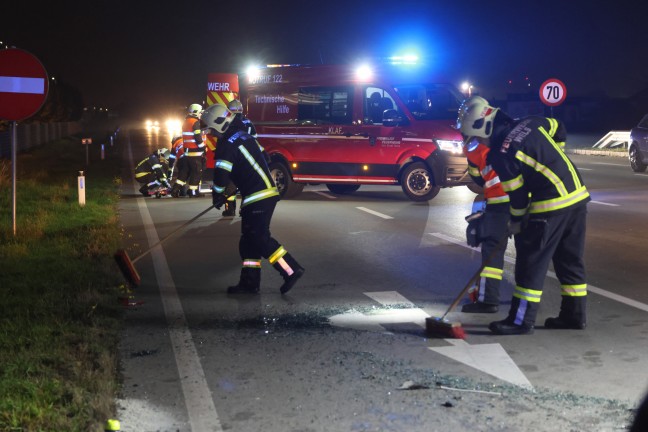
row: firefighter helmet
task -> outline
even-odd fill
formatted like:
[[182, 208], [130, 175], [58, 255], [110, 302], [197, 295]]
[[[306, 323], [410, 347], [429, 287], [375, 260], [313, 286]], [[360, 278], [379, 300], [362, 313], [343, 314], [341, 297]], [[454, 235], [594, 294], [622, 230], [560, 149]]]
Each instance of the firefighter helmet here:
[[472, 96], [465, 100], [460, 107], [458, 111], [458, 115], [455, 128], [460, 131], [464, 137], [474, 137], [489, 138], [492, 133], [494, 119], [499, 109], [490, 106], [487, 100], [479, 96]]
[[234, 99], [228, 103], [227, 108], [232, 112], [235, 114], [242, 114], [243, 112], [243, 106], [239, 99]]
[[203, 110], [202, 106], [199, 104], [191, 104], [187, 109], [187, 114], [191, 116], [193, 116], [199, 118]]
[[165, 158], [163, 159], [168, 159], [168, 158], [170, 154], [170, 150], [166, 148], [159, 148], [157, 152], [158, 157]]
[[201, 116], [201, 120], [209, 129], [213, 130], [216, 134], [220, 135], [224, 134], [229, 127], [231, 123], [235, 118], [235, 114], [222, 104], [213, 104], [204, 111]]

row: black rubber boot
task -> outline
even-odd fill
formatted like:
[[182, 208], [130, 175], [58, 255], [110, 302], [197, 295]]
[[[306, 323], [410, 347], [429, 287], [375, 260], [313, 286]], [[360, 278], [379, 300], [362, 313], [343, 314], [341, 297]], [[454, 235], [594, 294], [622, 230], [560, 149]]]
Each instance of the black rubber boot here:
[[[535, 302], [522, 301], [517, 297], [513, 297], [508, 317], [503, 320], [489, 323], [489, 329], [494, 333], [500, 335], [520, 335], [533, 333], [536, 318], [539, 307], [539, 303]], [[519, 318], [521, 306], [523, 306], [524, 316]]]
[[279, 271], [285, 281], [280, 288], [281, 295], [287, 293], [303, 275], [305, 271], [305, 269], [299, 265], [293, 257], [287, 252], [283, 257], [278, 260], [273, 266]]
[[255, 294], [259, 293], [260, 288], [260, 284], [261, 268], [255, 268], [243, 267], [241, 271], [240, 279], [237, 285], [232, 286], [228, 287], [227, 292], [229, 294]]
[[526, 324], [517, 325], [512, 321], [507, 318], [507, 319], [500, 321], [491, 322], [489, 325], [489, 329], [495, 334], [500, 335], [515, 335], [532, 334], [534, 331], [534, 326]]
[[562, 295], [561, 308], [558, 317], [552, 318], [547, 318], [545, 322], [545, 327], [552, 329], [576, 329], [581, 330], [586, 328], [586, 306], [587, 296], [579, 296], [575, 297]]

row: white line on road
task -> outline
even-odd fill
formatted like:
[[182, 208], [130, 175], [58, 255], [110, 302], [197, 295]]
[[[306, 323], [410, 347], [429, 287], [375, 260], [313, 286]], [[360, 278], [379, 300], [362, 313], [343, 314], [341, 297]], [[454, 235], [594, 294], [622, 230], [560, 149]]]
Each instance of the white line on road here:
[[[589, 284], [588, 285], [588, 291], [602, 296], [626, 305], [648, 312], [648, 305], [634, 300], [608, 291]], [[471, 248], [465, 244], [465, 243], [448, 236], [441, 233], [427, 233], [433, 236], [466, 248], [475, 250], [475, 248]], [[548, 271], [547, 276], [557, 280], [556, 274], [552, 271]], [[515, 260], [507, 256], [506, 256], [504, 261], [514, 264]]]
[[621, 205], [618, 204], [608, 203], [599, 201], [592, 200], [591, 203], [616, 207]]
[[[181, 383], [182, 389], [192, 431], [204, 431], [221, 432], [222, 430], [218, 414], [214, 405], [212, 396], [206, 381], [205, 375], [196, 350], [170, 270], [162, 247], [158, 245], [152, 250], [151, 254], [167, 323], [169, 327], [169, 334]], [[137, 202], [148, 240], [149, 246], [159, 243], [159, 237], [145, 202], [144, 198], [138, 198]], [[128, 144], [130, 166], [134, 166], [132, 151], [129, 139]], [[137, 185], [132, 181], [133, 191], [137, 194]]]
[[384, 219], [393, 219], [393, 217], [387, 215], [368, 209], [364, 207], [355, 207], [360, 210], [374, 215], [380, 217]]
[[[598, 165], [603, 165], [614, 166], [625, 167], [628, 165], [624, 164], [613, 163], [597, 162], [593, 162], [593, 164]], [[580, 167], [579, 168], [580, 170]]]

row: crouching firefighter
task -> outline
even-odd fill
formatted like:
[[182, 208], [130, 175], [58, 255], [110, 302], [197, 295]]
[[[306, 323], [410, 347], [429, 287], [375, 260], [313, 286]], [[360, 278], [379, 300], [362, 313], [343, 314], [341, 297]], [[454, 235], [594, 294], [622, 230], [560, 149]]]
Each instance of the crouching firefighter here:
[[500, 297], [500, 285], [503, 278], [503, 269], [505, 252], [508, 241], [509, 204], [510, 198], [504, 190], [497, 174], [486, 161], [489, 148], [473, 137], [466, 137], [464, 148], [468, 163], [468, 172], [474, 182], [483, 188], [486, 203], [485, 208], [473, 209], [473, 213], [465, 218], [468, 223], [467, 232], [467, 242], [469, 246], [474, 247], [481, 245], [481, 257], [484, 267], [481, 272], [478, 286], [474, 288], [471, 297], [474, 302], [463, 305], [462, 312], [473, 313], [493, 313], [498, 312]]
[[215, 160], [214, 178], [212, 194], [214, 207], [220, 209], [227, 201], [226, 190], [231, 181], [241, 193], [242, 234], [239, 243], [239, 252], [243, 263], [239, 283], [228, 288], [227, 292], [231, 294], [250, 293], [258, 293], [260, 288], [261, 259], [266, 258], [281, 275], [285, 279], [279, 291], [284, 294], [290, 290], [305, 271], [280, 243], [271, 236], [270, 225], [275, 206], [279, 200], [279, 194], [265, 159], [255, 139], [246, 132], [246, 128], [242, 121], [223, 105], [213, 104], [203, 112], [201, 119], [207, 133], [216, 137], [218, 141], [214, 156]]
[[135, 169], [135, 177], [138, 182], [142, 184], [138, 192], [145, 196], [149, 196], [153, 193], [161, 188], [166, 189], [170, 187], [166, 174], [168, 170], [168, 159], [170, 152], [167, 148], [161, 148], [148, 156], [140, 162], [138, 164]]

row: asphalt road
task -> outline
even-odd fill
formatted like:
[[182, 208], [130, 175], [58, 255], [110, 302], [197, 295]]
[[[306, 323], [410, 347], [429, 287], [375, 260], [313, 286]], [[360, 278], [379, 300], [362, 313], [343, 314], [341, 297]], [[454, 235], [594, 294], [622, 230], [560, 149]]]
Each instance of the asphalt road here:
[[[443, 190], [429, 203], [409, 202], [398, 187], [362, 187], [353, 195], [335, 196], [323, 186], [308, 186], [297, 199], [280, 201], [272, 223], [272, 234], [306, 267], [306, 274], [289, 294], [280, 296], [281, 277], [264, 261], [260, 296], [227, 296], [226, 287], [238, 281], [240, 218], [225, 219], [214, 209], [158, 246], [136, 264], [143, 283], [134, 293], [139, 305], [128, 308], [121, 348], [124, 382], [118, 405], [123, 431], [407, 431], [478, 430], [491, 431], [624, 430], [631, 417], [630, 410], [648, 390], [645, 366], [648, 353], [648, 296], [646, 285], [648, 175], [632, 173], [625, 158], [573, 155], [594, 200], [589, 205], [586, 256], [590, 289], [587, 330], [581, 331], [543, 330], [544, 318], [558, 314], [560, 287], [552, 272], [548, 275], [535, 334], [522, 336], [493, 336], [487, 329], [488, 322], [505, 317], [512, 291], [514, 248], [509, 244], [500, 312], [493, 315], [450, 313], [450, 319], [461, 322], [467, 334], [466, 340], [428, 338], [424, 329], [425, 317], [441, 315], [479, 266], [479, 252], [464, 245], [465, 215], [469, 214], [475, 195], [464, 187]], [[124, 244], [133, 258], [211, 205], [211, 198], [142, 198], [127, 166], [125, 170], [120, 216], [125, 229]], [[124, 131], [117, 142], [135, 163], [168, 140], [136, 131]]]

